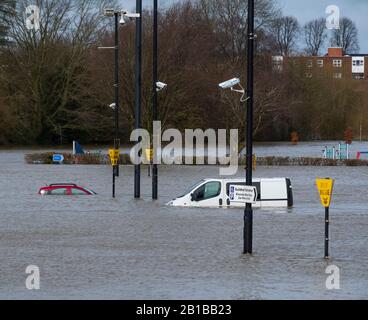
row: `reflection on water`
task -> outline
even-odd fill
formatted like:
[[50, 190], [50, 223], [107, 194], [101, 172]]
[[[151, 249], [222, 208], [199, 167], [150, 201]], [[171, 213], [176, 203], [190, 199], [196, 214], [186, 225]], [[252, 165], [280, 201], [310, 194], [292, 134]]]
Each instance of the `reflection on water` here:
[[[243, 211], [236, 209], [193, 209], [165, 207], [164, 203], [181, 194], [199, 178], [218, 177], [218, 167], [191, 166], [160, 167], [159, 187], [160, 201], [151, 202], [151, 182], [145, 169], [142, 170], [142, 200], [133, 200], [133, 167], [123, 167], [117, 183], [117, 199], [111, 199], [111, 169], [107, 166], [49, 166], [24, 164], [22, 151], [0, 151], [0, 298], [68, 298], [137, 299], [148, 298], [233, 299], [286, 298], [297, 299], [368, 298], [368, 212], [367, 207], [368, 169], [364, 167], [259, 167], [255, 177], [291, 177], [294, 187], [295, 205], [293, 209], [255, 210], [254, 231], [254, 257], [242, 256], [242, 239]], [[333, 262], [342, 269], [341, 291], [328, 291], [325, 287], [327, 262], [323, 261], [324, 212], [320, 205], [314, 179], [318, 176], [335, 178], [336, 182], [331, 211], [331, 251]], [[56, 182], [73, 182], [89, 187], [99, 194], [95, 197], [41, 197], [36, 194], [40, 186]], [[39, 265], [41, 272], [41, 290], [36, 293], [25, 290], [25, 267], [31, 264]]]

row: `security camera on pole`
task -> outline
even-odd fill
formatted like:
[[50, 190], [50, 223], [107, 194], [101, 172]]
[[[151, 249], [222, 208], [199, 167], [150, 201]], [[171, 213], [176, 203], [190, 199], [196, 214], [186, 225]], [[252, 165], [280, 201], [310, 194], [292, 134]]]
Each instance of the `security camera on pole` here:
[[[142, 21], [141, 17], [142, 13], [142, 0], [136, 0], [136, 12], [140, 15], [136, 20], [136, 46], [135, 69], [135, 129], [141, 129], [141, 107], [142, 85]], [[141, 167], [139, 163], [134, 166], [134, 198], [138, 199], [141, 195]]]
[[[111, 49], [115, 50], [115, 81], [114, 85], [115, 89], [115, 103], [110, 104], [109, 107], [114, 110], [115, 131], [114, 146], [114, 154], [119, 153], [120, 144], [119, 133], [119, 113], [120, 103], [119, 99], [120, 95], [120, 86], [119, 59], [120, 55], [119, 44], [119, 25], [126, 25], [126, 18], [131, 19], [136, 18], [141, 16], [136, 13], [131, 13], [125, 10], [122, 11], [109, 8], [104, 9], [104, 16], [109, 17], [115, 17], [115, 43], [114, 47], [100, 47], [97, 49]], [[119, 159], [118, 157], [117, 162], [111, 158], [112, 152], [110, 152], [110, 157], [113, 164], [113, 197], [115, 197], [115, 177], [119, 175]]]
[[[246, 123], [247, 121], [246, 138], [246, 185], [249, 189], [246, 190], [253, 190], [252, 196], [255, 193], [252, 180], [254, 162], [253, 153], [253, 110], [254, 94], [253, 90], [254, 78], [254, 42], [255, 38], [254, 31], [254, 0], [248, 0], [248, 40], [247, 79], [247, 91], [242, 87], [239, 78], [234, 78], [219, 84], [219, 87], [223, 89], [231, 89], [231, 91], [242, 94], [240, 101], [242, 103], [247, 102], [247, 116]], [[246, 205], [244, 213], [244, 229], [243, 233], [244, 247], [243, 254], [252, 254], [253, 226], [253, 216], [252, 201], [245, 200]], [[236, 85], [240, 87], [239, 89], [235, 89]]]
[[[247, 61], [247, 134], [246, 139], [247, 143], [246, 148], [246, 186], [252, 186], [253, 164], [253, 104], [254, 94], [253, 90], [254, 80], [254, 42], [255, 38], [254, 31], [254, 0], [248, 0], [248, 46], [247, 50], [248, 54]], [[252, 248], [253, 238], [253, 212], [251, 203], [247, 203], [244, 214], [244, 254], [252, 254], [253, 250]]]
[[[153, 121], [158, 121], [158, 93], [163, 90], [167, 88], [167, 84], [158, 80], [158, 0], [154, 0], [153, 5], [153, 56], [152, 72], [153, 76], [152, 89], [152, 117]], [[157, 161], [158, 150], [153, 150], [152, 181], [152, 199], [157, 201], [158, 197], [158, 168]], [[155, 141], [158, 137], [153, 136], [153, 141]]]

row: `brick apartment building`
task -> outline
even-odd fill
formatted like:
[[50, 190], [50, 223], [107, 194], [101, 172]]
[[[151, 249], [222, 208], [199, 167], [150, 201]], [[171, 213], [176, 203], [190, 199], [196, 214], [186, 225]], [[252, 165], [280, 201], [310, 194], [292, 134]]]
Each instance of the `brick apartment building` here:
[[308, 56], [293, 57], [273, 56], [272, 59], [273, 70], [277, 72], [282, 72], [285, 66], [296, 65], [302, 66], [306, 77], [310, 78], [318, 76], [330, 77], [336, 79], [345, 79], [368, 80], [368, 54], [358, 54], [344, 55], [342, 48], [329, 48], [326, 56], [314, 56], [306, 57]]

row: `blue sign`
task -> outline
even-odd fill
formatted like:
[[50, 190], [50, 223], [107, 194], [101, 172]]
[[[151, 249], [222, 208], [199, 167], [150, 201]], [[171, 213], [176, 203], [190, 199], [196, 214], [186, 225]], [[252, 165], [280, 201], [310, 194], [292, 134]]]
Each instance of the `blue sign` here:
[[230, 196], [229, 194], [230, 200], [234, 200], [235, 188], [234, 186], [230, 186]]
[[57, 162], [62, 163], [64, 160], [64, 156], [61, 154], [57, 154], [53, 155], [53, 162]]

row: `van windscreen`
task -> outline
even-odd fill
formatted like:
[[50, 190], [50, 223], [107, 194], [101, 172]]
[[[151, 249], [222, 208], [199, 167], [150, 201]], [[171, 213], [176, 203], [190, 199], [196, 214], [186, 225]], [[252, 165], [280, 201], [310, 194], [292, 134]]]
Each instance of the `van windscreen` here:
[[204, 181], [203, 179], [199, 181], [186, 190], [185, 193], [178, 197], [179, 198], [181, 198], [185, 196], [190, 192], [193, 190], [205, 181], [205, 179]]

